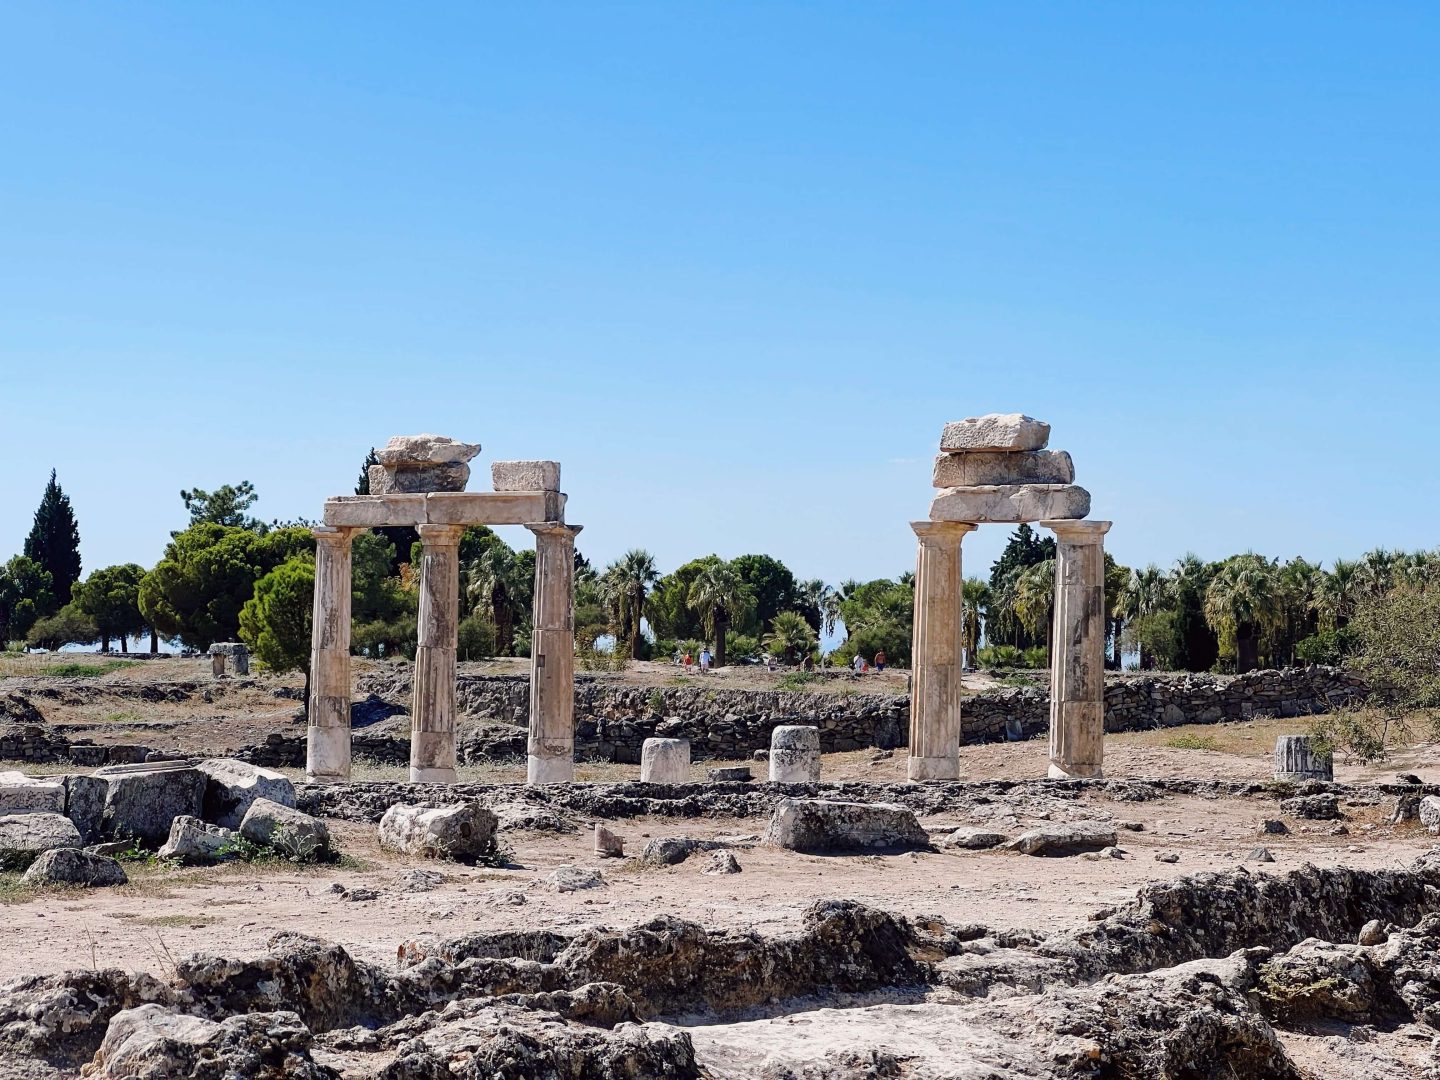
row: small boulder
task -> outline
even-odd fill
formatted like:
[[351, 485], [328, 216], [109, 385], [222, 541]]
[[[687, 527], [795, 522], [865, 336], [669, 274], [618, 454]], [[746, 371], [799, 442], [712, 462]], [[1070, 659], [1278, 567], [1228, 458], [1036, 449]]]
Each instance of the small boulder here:
[[233, 847], [237, 837], [233, 830], [216, 825], [211, 825], [193, 816], [180, 816], [173, 821], [168, 841], [157, 852], [160, 858], [175, 859], [186, 864], [201, 864], [222, 860], [231, 856], [228, 849]]
[[62, 848], [79, 848], [84, 845], [80, 834], [73, 824], [61, 814], [42, 812], [31, 812], [0, 817], [0, 869], [20, 870], [28, 867], [45, 851]]
[[733, 853], [727, 850], [717, 850], [712, 852], [702, 869], [702, 873], [714, 875], [724, 875], [740, 873], [742, 868]]
[[921, 849], [930, 848], [929, 837], [909, 808], [897, 804], [785, 799], [774, 808], [765, 838], [766, 843], [790, 850], [813, 853]]
[[238, 828], [250, 805], [258, 798], [265, 798], [280, 805], [293, 808], [296, 804], [295, 792], [290, 780], [278, 772], [238, 760], [221, 758], [201, 761], [196, 767], [205, 777], [201, 816], [207, 821], [229, 829]]
[[1261, 835], [1284, 835], [1289, 833], [1290, 829], [1282, 820], [1276, 819], [1265, 819], [1260, 824], [1257, 831]]
[[1006, 843], [1010, 838], [1002, 833], [980, 827], [962, 826], [954, 830], [941, 840], [941, 847], [954, 847], [972, 850], [981, 850], [994, 848]]
[[1428, 795], [1420, 799], [1417, 810], [1420, 822], [1432, 833], [1440, 833], [1440, 797]]
[[602, 887], [606, 885], [603, 876], [597, 871], [588, 868], [567, 865], [558, 867], [548, 875], [545, 881], [554, 891], [562, 893]]
[[1253, 849], [1246, 857], [1246, 861], [1260, 863], [1271, 863], [1275, 861], [1275, 858], [1268, 848], [1260, 846]]
[[470, 863], [495, 856], [498, 818], [476, 800], [436, 807], [396, 804], [387, 809], [378, 826], [377, 833], [381, 848], [408, 855]]
[[1384, 920], [1372, 919], [1363, 925], [1357, 937], [1357, 943], [1362, 946], [1374, 946], [1382, 944], [1388, 941], [1390, 929], [1388, 924]]
[[596, 822], [594, 829], [594, 852], [597, 857], [617, 858], [624, 856], [624, 838]]
[[707, 776], [710, 781], [717, 782], [749, 782], [753, 780], [753, 774], [751, 768], [747, 766], [738, 766], [734, 767], [720, 767], [712, 768], [707, 771]]
[[71, 884], [89, 887], [99, 887], [127, 884], [128, 878], [122, 866], [113, 858], [92, 854], [76, 848], [58, 848], [44, 852], [30, 866], [22, 877], [22, 883], [30, 885]]
[[1419, 785], [1423, 782], [1418, 775], [1411, 773], [1401, 773], [1396, 775], [1396, 782], [1400, 784], [1413, 785]]
[[313, 861], [325, 857], [330, 851], [330, 839], [327, 827], [317, 819], [296, 809], [285, 806], [260, 797], [251, 804], [241, 823], [239, 831], [242, 836], [253, 843], [273, 849], [296, 861]]
[[1027, 831], [1005, 845], [1007, 849], [1034, 856], [1062, 856], [1114, 847], [1117, 842], [1116, 830], [1104, 821], [1084, 820], [1070, 823], [1051, 824]]
[[1312, 820], [1334, 820], [1342, 817], [1337, 796], [1328, 793], [1302, 796], [1284, 800], [1280, 803], [1281, 812], [1294, 817]]
[[650, 840], [645, 844], [640, 856], [641, 863], [650, 866], [676, 865], [684, 861], [692, 854], [698, 851], [722, 850], [725, 845], [721, 842], [682, 837], [665, 837]]
[[295, 1012], [250, 1012], [215, 1021], [170, 1010], [150, 1002], [114, 1015], [87, 1074], [95, 1080], [125, 1077], [244, 1077], [250, 1080], [320, 1080], [339, 1076], [333, 1069], [315, 1063], [309, 1052], [314, 1038]]
[[1172, 852], [1166, 852], [1164, 853], [1156, 853], [1154, 857], [1156, 861], [1169, 864], [1174, 864], [1179, 862], [1179, 854]]

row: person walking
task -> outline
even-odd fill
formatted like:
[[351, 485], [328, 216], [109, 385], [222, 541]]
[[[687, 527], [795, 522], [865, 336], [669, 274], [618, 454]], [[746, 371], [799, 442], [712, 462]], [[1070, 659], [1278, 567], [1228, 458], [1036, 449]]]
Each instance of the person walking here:
[[876, 652], [874, 659], [874, 666], [878, 672], [884, 672], [886, 661], [886, 655], [883, 648]]
[[709, 672], [712, 660], [712, 654], [707, 646], [702, 648], [699, 659], [700, 663], [700, 670], [702, 674]]

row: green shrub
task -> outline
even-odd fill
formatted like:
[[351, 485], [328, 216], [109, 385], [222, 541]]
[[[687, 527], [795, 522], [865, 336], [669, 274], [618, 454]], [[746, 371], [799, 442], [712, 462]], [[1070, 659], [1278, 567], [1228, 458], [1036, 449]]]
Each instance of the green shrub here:
[[487, 659], [494, 655], [495, 645], [495, 629], [489, 618], [477, 608], [457, 625], [457, 656], [460, 661], [477, 661]]
[[1020, 667], [1023, 663], [1023, 653], [1018, 647], [1002, 644], [983, 647], [977, 651], [976, 657], [978, 664], [983, 668]]
[[1043, 669], [1049, 667], [1049, 657], [1048, 648], [1044, 646], [1036, 646], [1023, 650], [1022, 663], [1024, 667], [1034, 669]]
[[1355, 634], [1347, 627], [1322, 631], [1301, 640], [1295, 645], [1295, 654], [1298, 659], [1311, 664], [1340, 665], [1351, 652], [1355, 643]]

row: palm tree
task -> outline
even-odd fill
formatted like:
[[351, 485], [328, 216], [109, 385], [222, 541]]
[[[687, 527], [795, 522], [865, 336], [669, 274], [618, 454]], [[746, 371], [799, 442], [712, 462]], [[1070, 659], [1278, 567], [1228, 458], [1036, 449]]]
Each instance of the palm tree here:
[[602, 588], [615, 620], [618, 636], [626, 641], [632, 658], [639, 659], [642, 624], [649, 592], [660, 579], [653, 554], [641, 549], [631, 549], [608, 567], [602, 579]]
[[853, 579], [847, 579], [837, 588], [828, 588], [825, 596], [823, 610], [824, 630], [827, 635], [833, 635], [837, 625], [845, 628], [845, 638], [849, 637], [850, 630], [842, 621], [844, 603], [853, 598], [861, 583]]
[[1358, 561], [1337, 559], [1329, 572], [1322, 573], [1316, 584], [1312, 605], [1327, 629], [1344, 629], [1353, 615], [1363, 589], [1363, 580], [1361, 576], [1361, 565]]
[[818, 630], [824, 625], [826, 600], [831, 590], [822, 580], [818, 579], [801, 580], [797, 585], [798, 607], [812, 629]]
[[1219, 567], [1206, 592], [1204, 610], [1206, 620], [1223, 641], [1234, 641], [1238, 674], [1257, 668], [1261, 636], [1284, 625], [1283, 586], [1276, 565], [1253, 552], [1232, 557]]
[[466, 569], [467, 593], [472, 603], [483, 603], [488, 606], [496, 629], [496, 650], [498, 655], [507, 656], [513, 654], [516, 620], [523, 617], [523, 603], [529, 582], [515, 552], [502, 543], [487, 547]]
[[771, 622], [771, 631], [762, 638], [762, 644], [773, 654], [781, 655], [787, 664], [798, 663], [801, 654], [809, 654], [816, 644], [816, 634], [807, 621], [799, 613], [791, 611], [780, 611]]
[[973, 665], [979, 648], [984, 611], [990, 599], [989, 585], [981, 578], [969, 578], [964, 582], [962, 590], [962, 643], [967, 664]]
[[725, 666], [725, 635], [731, 623], [753, 607], [754, 600], [737, 572], [727, 563], [717, 562], [705, 567], [692, 583], [687, 600], [690, 607], [699, 615], [706, 632], [714, 640], [716, 648], [715, 667]]
[[1054, 605], [1056, 564], [1054, 559], [1047, 559], [1025, 568], [1016, 578], [1014, 607], [1016, 615], [1027, 632], [1048, 648], [1050, 639], [1050, 623]]
[[1362, 556], [1358, 573], [1364, 593], [1373, 596], [1378, 596], [1389, 592], [1393, 585], [1399, 557], [1395, 552], [1382, 548], [1377, 548]]
[[[1165, 609], [1169, 605], [1171, 591], [1169, 578], [1158, 566], [1152, 563], [1143, 568], [1132, 569], [1129, 579], [1119, 597], [1117, 603], [1122, 617], [1133, 625], [1137, 620]], [[1154, 666], [1154, 657], [1147, 654], [1145, 647], [1141, 643], [1139, 662], [1141, 670], [1147, 670]]]

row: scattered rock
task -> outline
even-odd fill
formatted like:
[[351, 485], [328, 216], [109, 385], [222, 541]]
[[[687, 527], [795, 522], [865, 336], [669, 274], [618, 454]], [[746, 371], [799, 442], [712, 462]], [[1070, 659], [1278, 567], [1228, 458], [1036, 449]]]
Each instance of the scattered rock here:
[[914, 812], [906, 807], [894, 804], [785, 799], [774, 808], [765, 839], [767, 843], [786, 849], [804, 852], [848, 852], [874, 850], [924, 849], [930, 847], [928, 834], [919, 824]]
[[409, 855], [469, 863], [495, 856], [498, 820], [495, 814], [474, 800], [434, 808], [399, 803], [390, 807], [380, 821], [377, 831], [380, 847]]
[[1043, 826], [1027, 831], [1005, 845], [1007, 849], [1034, 856], [1060, 856], [1076, 854], [1085, 851], [1096, 851], [1115, 846], [1117, 838], [1115, 829], [1106, 822], [1087, 820]]
[[1328, 835], [1348, 835], [1349, 831], [1348, 826], [1343, 823], [1338, 823], [1328, 830]]
[[624, 856], [624, 838], [596, 822], [594, 829], [594, 852], [597, 857], [618, 858]]
[[1125, 820], [1120, 820], [1116, 822], [1117, 828], [1128, 831], [1141, 832], [1145, 830], [1144, 822]]
[[1169, 852], [1163, 853], [1156, 853], [1154, 857], [1156, 861], [1169, 864], [1174, 864], [1179, 862], [1179, 853]]
[[1372, 919], [1364, 924], [1357, 937], [1357, 943], [1362, 946], [1373, 946], [1383, 944], [1388, 940], [1390, 932], [1388, 924], [1384, 920]]
[[1091, 851], [1082, 853], [1081, 858], [1090, 861], [1098, 861], [1114, 859], [1121, 860], [1128, 856], [1124, 849], [1112, 846], [1104, 848], [1098, 851]]
[[251, 804], [258, 798], [264, 798], [283, 806], [294, 808], [296, 803], [293, 785], [285, 776], [272, 770], [234, 759], [223, 758], [203, 760], [195, 767], [206, 777], [202, 801], [202, 817], [207, 821], [232, 830], [238, 828]]
[[78, 831], [68, 818], [60, 814], [44, 812], [31, 812], [0, 817], [0, 869], [24, 870], [42, 853], [53, 849], [82, 847], [82, 839]]
[[429, 892], [443, 884], [446, 879], [442, 873], [426, 869], [415, 868], [401, 872], [396, 879], [398, 887], [407, 892]]
[[1260, 835], [1284, 835], [1289, 833], [1290, 829], [1282, 820], [1276, 819], [1265, 819], [1261, 823], [1257, 830]]
[[1299, 797], [1283, 800], [1280, 804], [1281, 812], [1295, 817], [1313, 820], [1333, 820], [1341, 817], [1338, 798], [1333, 794], [1326, 793]]
[[294, 861], [318, 861], [330, 853], [330, 839], [327, 827], [317, 819], [296, 809], [284, 806], [264, 798], [258, 798], [249, 806], [238, 830], [242, 836], [253, 843], [272, 848]]
[[1420, 799], [1417, 809], [1417, 813], [1420, 821], [1431, 833], [1440, 833], [1440, 797], [1428, 795]]
[[747, 766], [740, 766], [736, 767], [724, 767], [712, 768], [707, 771], [708, 779], [715, 782], [749, 782], [753, 780], [752, 770]]
[[146, 1004], [114, 1015], [87, 1075], [98, 1080], [138, 1077], [202, 1077], [206, 1078], [243, 1077], [247, 1080], [319, 1080], [340, 1077], [333, 1069], [316, 1064], [311, 1057], [312, 1034], [293, 1012], [257, 1013], [233, 1016], [217, 1022], [172, 1011], [158, 1004]]
[[679, 864], [698, 851], [712, 851], [722, 849], [725, 845], [717, 841], [680, 837], [668, 837], [649, 840], [641, 851], [640, 862], [649, 866], [662, 866]]
[[727, 850], [717, 850], [712, 852], [705, 865], [702, 869], [702, 873], [717, 875], [740, 873], [742, 869], [734, 854]]
[[939, 842], [942, 847], [955, 847], [974, 850], [990, 849], [1001, 846], [1009, 841], [1010, 837], [1002, 833], [980, 827], [968, 826], [961, 826], [952, 831]]
[[519, 801], [494, 803], [490, 808], [497, 818], [499, 831], [526, 830], [570, 834], [579, 831], [579, 827], [574, 820], [552, 808]]
[[363, 886], [349, 889], [342, 889], [342, 898], [347, 901], [358, 902], [372, 901], [378, 899], [379, 893], [374, 889]]
[[43, 852], [27, 869], [21, 880], [28, 885], [74, 884], [89, 887], [100, 887], [127, 884], [128, 877], [118, 861], [112, 858], [88, 853], [77, 848], [56, 848]]
[[161, 858], [168, 858], [191, 864], [202, 864], [230, 858], [238, 835], [229, 828], [209, 824], [195, 817], [183, 815], [173, 821], [167, 841], [156, 854]]
[[569, 865], [558, 867], [547, 876], [545, 881], [554, 891], [562, 893], [604, 887], [606, 883], [602, 875], [596, 870]]
[[1268, 848], [1260, 846], [1252, 849], [1244, 861], [1260, 863], [1271, 863], [1275, 861], [1275, 858]]

